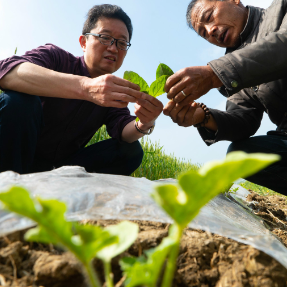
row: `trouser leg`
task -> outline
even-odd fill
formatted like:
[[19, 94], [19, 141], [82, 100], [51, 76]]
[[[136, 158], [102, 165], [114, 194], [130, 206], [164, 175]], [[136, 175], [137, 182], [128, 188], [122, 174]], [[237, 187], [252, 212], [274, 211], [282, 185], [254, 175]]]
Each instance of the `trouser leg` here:
[[85, 168], [87, 172], [92, 172], [110, 174], [125, 175], [129, 175], [133, 172], [138, 168], [142, 161], [143, 155], [143, 151], [141, 146], [139, 142], [137, 141], [133, 143], [121, 143], [114, 139], [109, 139], [92, 145], [86, 148], [82, 149], [68, 159], [56, 164], [57, 167], [67, 165], [76, 165], [81, 166]]
[[259, 136], [250, 138], [242, 141], [234, 142], [230, 145], [228, 149], [228, 153], [234, 151], [243, 151], [247, 153], [270, 153], [277, 154], [281, 156], [281, 161], [277, 162], [273, 164], [261, 171], [245, 179], [256, 184], [264, 186], [273, 190], [279, 193], [287, 195], [287, 137], [281, 136]]
[[13, 91], [6, 91], [0, 95], [0, 172], [11, 170], [20, 173], [20, 174], [29, 172], [33, 161], [38, 137], [42, 124], [42, 109], [41, 102], [39, 97], [25, 94]]

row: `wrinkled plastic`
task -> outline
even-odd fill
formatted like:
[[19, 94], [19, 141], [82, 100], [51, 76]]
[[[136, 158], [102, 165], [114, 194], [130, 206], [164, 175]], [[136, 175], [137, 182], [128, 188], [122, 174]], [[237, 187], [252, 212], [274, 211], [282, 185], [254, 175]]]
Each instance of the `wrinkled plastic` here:
[[[95, 174], [87, 173], [82, 167], [63, 167], [49, 172], [21, 175], [11, 172], [0, 173], [0, 192], [6, 191], [12, 185], [22, 186], [28, 189], [33, 196], [39, 196], [43, 198], [54, 198], [65, 202], [68, 207], [67, 218], [73, 221], [93, 219], [117, 219], [144, 220], [166, 222], [171, 222], [170, 218], [157, 206], [149, 195], [153, 190], [155, 184], [170, 182], [175, 182], [175, 180], [161, 180], [155, 183], [144, 178], [136, 178], [113, 175]], [[267, 253], [287, 268], [287, 250], [284, 246], [264, 225], [262, 220], [249, 211], [244, 200], [248, 191], [239, 186], [234, 186], [239, 188], [237, 192], [228, 197], [222, 194], [215, 198], [203, 208], [200, 213], [190, 225], [190, 227], [207, 231], [221, 235], [252, 246]], [[17, 216], [1, 209], [0, 214], [0, 236], [35, 225], [31, 221]]]

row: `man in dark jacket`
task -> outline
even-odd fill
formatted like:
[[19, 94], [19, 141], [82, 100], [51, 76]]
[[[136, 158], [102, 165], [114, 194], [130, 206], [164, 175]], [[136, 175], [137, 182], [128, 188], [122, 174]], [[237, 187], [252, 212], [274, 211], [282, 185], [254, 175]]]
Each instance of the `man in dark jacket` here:
[[[132, 35], [132, 27], [131, 20], [121, 8], [115, 5], [104, 4], [95, 6], [90, 10], [79, 41], [85, 56], [77, 57], [52, 44], [47, 44], [27, 52], [24, 56], [16, 56], [0, 61], [0, 87], [4, 91], [0, 96], [0, 172], [10, 170], [22, 173], [45, 171], [65, 165], [81, 165], [89, 172], [94, 172], [127, 175], [131, 174], [141, 163], [143, 154], [142, 148], [137, 140], [145, 134], [151, 133], [155, 120], [161, 112], [163, 107], [162, 103], [156, 99], [139, 91], [138, 86], [120, 78], [110, 75], [120, 68], [127, 53]], [[92, 136], [104, 123], [112, 139], [84, 148]], [[136, 116], [131, 116], [127, 106], [130, 101], [135, 103], [135, 113], [140, 121], [135, 121]]]
[[[174, 122], [181, 126], [196, 126], [207, 146], [222, 140], [232, 141], [228, 152], [240, 150], [250, 153], [275, 153], [281, 155], [281, 161], [252, 176], [248, 180], [272, 189], [283, 194], [287, 194], [287, 52], [287, 0], [275, 0], [270, 7], [266, 10], [249, 6], [245, 7], [239, 0], [227, 0], [223, 1], [211, 0], [194, 0], [188, 5], [187, 16], [187, 21], [190, 27], [212, 44], [226, 48], [226, 55], [216, 60], [209, 62], [207, 66], [199, 67], [189, 67], [177, 72], [167, 81], [166, 88], [168, 98], [172, 99], [164, 109], [164, 114], [170, 116]], [[211, 88], [217, 88], [227, 98], [226, 112], [208, 108], [192, 102], [208, 92]], [[259, 129], [264, 111], [273, 123], [277, 125], [277, 130], [268, 132], [267, 136], [250, 137]]]

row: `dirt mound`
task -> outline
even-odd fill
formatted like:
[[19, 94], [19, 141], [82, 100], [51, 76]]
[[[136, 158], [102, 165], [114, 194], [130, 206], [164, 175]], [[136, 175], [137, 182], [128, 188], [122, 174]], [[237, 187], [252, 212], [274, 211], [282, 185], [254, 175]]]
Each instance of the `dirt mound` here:
[[[220, 236], [198, 230], [186, 229], [183, 236], [178, 262], [178, 266], [173, 286], [199, 286], [203, 287], [212, 286], [222, 287], [226, 286], [286, 286], [287, 278], [287, 270], [272, 258], [262, 252], [251, 247]], [[25, 242], [22, 237], [25, 232], [21, 231], [0, 239], [0, 286], [33, 286], [56, 287], [65, 286], [82, 287], [86, 286], [81, 271], [81, 266], [72, 256], [53, 246]], [[120, 281], [122, 277], [118, 262], [121, 257], [130, 255], [137, 256], [141, 255], [144, 250], [157, 246], [167, 234], [169, 225], [160, 223], [138, 221], [140, 231], [137, 241], [128, 251], [114, 259], [112, 265], [115, 283]], [[104, 226], [117, 223], [116, 221], [98, 221], [92, 223]], [[102, 267], [100, 262], [95, 260], [94, 266], [102, 274]]]
[[253, 210], [254, 214], [255, 214], [263, 219], [265, 224], [268, 229], [280, 239], [283, 244], [287, 247], [287, 198], [282, 196], [282, 197], [271, 195], [273, 196], [262, 196], [250, 190], [249, 190], [251, 194], [246, 199], [249, 203], [249, 207]]

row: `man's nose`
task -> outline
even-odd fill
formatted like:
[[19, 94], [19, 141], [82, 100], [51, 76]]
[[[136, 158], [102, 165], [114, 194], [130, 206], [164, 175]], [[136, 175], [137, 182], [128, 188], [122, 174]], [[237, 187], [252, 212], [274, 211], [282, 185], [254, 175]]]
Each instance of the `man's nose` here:
[[217, 26], [213, 25], [209, 25], [211, 24], [207, 25], [206, 25], [205, 29], [209, 36], [214, 36], [216, 35], [216, 31], [218, 30]]
[[115, 41], [110, 45], [108, 46], [108, 50], [116, 52], [118, 52], [117, 41]]

